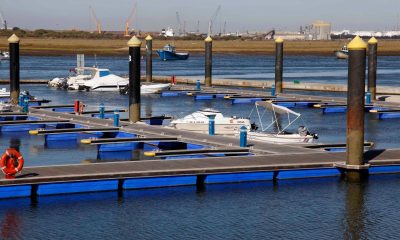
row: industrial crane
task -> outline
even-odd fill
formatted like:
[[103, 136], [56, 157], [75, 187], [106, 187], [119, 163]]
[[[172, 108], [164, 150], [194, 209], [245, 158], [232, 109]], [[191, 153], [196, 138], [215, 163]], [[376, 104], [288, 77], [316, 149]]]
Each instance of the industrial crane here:
[[124, 36], [128, 37], [130, 36], [129, 27], [132, 21], [135, 19], [137, 10], [137, 2], [135, 2], [134, 6], [126, 22], [125, 23], [125, 27]]
[[92, 7], [90, 6], [89, 5], [91, 17], [96, 26], [96, 30], [98, 33], [99, 34], [103, 33], [102, 32], [101, 24], [100, 23]]
[[179, 12], [176, 12], [176, 19], [177, 23], [178, 27], [177, 25], [178, 31], [178, 36], [181, 36], [182, 34], [182, 30], [181, 23], [180, 19]]
[[4, 17], [4, 16], [0, 10], [0, 16], [1, 24], [3, 25], [3, 29], [6, 30], [7, 30], [7, 23]]
[[209, 23], [208, 36], [211, 36], [212, 34], [213, 24], [216, 19], [221, 8], [221, 6], [220, 4], [210, 19]]

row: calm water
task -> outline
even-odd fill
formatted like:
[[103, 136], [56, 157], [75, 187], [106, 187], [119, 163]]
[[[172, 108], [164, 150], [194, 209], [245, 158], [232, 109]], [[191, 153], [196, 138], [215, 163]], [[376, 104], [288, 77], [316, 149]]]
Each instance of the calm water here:
[[[195, 187], [186, 187], [133, 191], [126, 191], [122, 196], [115, 192], [42, 197], [34, 201], [28, 199], [6, 200], [0, 201], [0, 239], [288, 239], [393, 239], [398, 236], [397, 229], [400, 218], [397, 198], [399, 194], [400, 175], [372, 176], [366, 184], [350, 184], [335, 178], [310, 180], [282, 181], [275, 185], [270, 182], [239, 184], [208, 185], [204, 192], [196, 192]], [[6, 149], [11, 141], [20, 140], [21, 150], [28, 166], [108, 161], [98, 157], [96, 147], [79, 145], [74, 141], [62, 145], [46, 144], [42, 137], [25, 134], [2, 133], [0, 139], [0, 149]], [[145, 96], [142, 100], [142, 115], [157, 115], [164, 114], [181, 117], [203, 107], [212, 107], [220, 110], [226, 115], [248, 117], [253, 105], [233, 105], [227, 100], [195, 101], [190, 97], [166, 98]], [[286, 80], [294, 80], [345, 83], [347, 61], [339, 61], [331, 57], [311, 57], [289, 56], [285, 61]], [[269, 79], [273, 77], [273, 57], [264, 56], [216, 55], [215, 59], [214, 72], [216, 78]], [[53, 100], [53, 104], [70, 103], [76, 98], [96, 108], [102, 101], [111, 109], [127, 107], [128, 97], [113, 93], [68, 92], [48, 88], [44, 86], [22, 85], [22, 90], [28, 90], [34, 95]], [[319, 134], [321, 142], [345, 142], [345, 114], [332, 114], [324, 115], [317, 109], [294, 109], [304, 115], [304, 121], [310, 130]], [[68, 68], [75, 66], [75, 57], [22, 57], [21, 62], [21, 77], [28, 79], [47, 79], [68, 74]], [[397, 119], [379, 121], [367, 114], [366, 121], [366, 140], [376, 142], [378, 148], [398, 148]], [[203, 56], [192, 56], [188, 62], [164, 62], [156, 61], [154, 67], [156, 75], [177, 75], [198, 77], [203, 74]], [[400, 71], [397, 67], [400, 63], [400, 57], [381, 57], [379, 61], [379, 80], [382, 84], [396, 86]], [[126, 60], [122, 57], [97, 57], [98, 66], [109, 68], [122, 76], [127, 72]], [[0, 66], [0, 79], [8, 78], [8, 64], [3, 62]], [[137, 159], [137, 153], [128, 153], [128, 158]], [[95, 59], [87, 57], [87, 65], [93, 64]]]
[[368, 183], [354, 184], [343, 182], [336, 178], [313, 180], [281, 181], [276, 186], [269, 182], [233, 184], [208, 185], [204, 192], [196, 192], [194, 187], [184, 187], [148, 190], [128, 191], [118, 197], [117, 192], [41, 197], [35, 202], [25, 199], [0, 201], [0, 233], [1, 239], [306, 239], [397, 239], [398, 235], [397, 227], [400, 222], [400, 214], [398, 206], [398, 187], [400, 180], [397, 175], [389, 176], [371, 177]]
[[[284, 64], [284, 79], [288, 81], [293, 81], [341, 83], [346, 83], [347, 75], [347, 60], [339, 60], [330, 56], [286, 56]], [[213, 72], [214, 78], [236, 79], [271, 80], [274, 78], [274, 57], [261, 55], [228, 55], [214, 54], [213, 59]], [[26, 79], [51, 79], [55, 77], [68, 76], [68, 69], [76, 67], [76, 56], [41, 57], [31, 56], [21, 56], [21, 78]], [[164, 75], [168, 76], [175, 75], [203, 79], [204, 71], [204, 56], [200, 55], [193, 55], [186, 61], [161, 61], [157, 58], [154, 58], [153, 69], [155, 75]], [[395, 85], [399, 83], [400, 70], [399, 67], [400, 57], [394, 56], [383, 56], [378, 58], [378, 83], [384, 85]], [[128, 75], [127, 57], [97, 57], [96, 59], [92, 56], [86, 55], [85, 60], [86, 67], [96, 65], [103, 68], [108, 68], [114, 73], [120, 75]], [[8, 79], [8, 62], [1, 62], [0, 67], [0, 79]], [[142, 70], [144, 71], [145, 64], [143, 59], [142, 64]]]

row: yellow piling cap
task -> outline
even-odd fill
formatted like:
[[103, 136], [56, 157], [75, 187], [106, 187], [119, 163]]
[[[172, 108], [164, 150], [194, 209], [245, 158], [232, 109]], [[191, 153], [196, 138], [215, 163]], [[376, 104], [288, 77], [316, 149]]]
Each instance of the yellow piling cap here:
[[188, 91], [187, 96], [192, 96], [194, 94], [190, 92], [189, 93]]
[[141, 41], [135, 36], [134, 36], [128, 41], [127, 45], [130, 47], [140, 47], [141, 45]]
[[377, 113], [379, 111], [375, 109], [370, 110], [369, 112], [373, 113]]
[[367, 44], [357, 35], [357, 36], [353, 38], [353, 40], [349, 43], [347, 47], [348, 47], [349, 50], [362, 50], [367, 48]]
[[86, 144], [91, 144], [91, 139], [83, 139], [82, 138], [81, 143]]
[[228, 95], [227, 95], [223, 97], [225, 98], [223, 99], [230, 99], [232, 97]]
[[29, 134], [34, 135], [36, 135], [40, 132], [37, 130], [31, 130], [30, 129]]
[[368, 40], [368, 44], [377, 44], [378, 42], [376, 38], [374, 37], [373, 37]]
[[8, 42], [11, 43], [18, 43], [20, 40], [16, 34], [12, 34], [8, 39]]
[[155, 152], [144, 152], [144, 156], [151, 157], [155, 157], [156, 153], [155, 155]]
[[313, 107], [317, 108], [321, 108], [322, 105], [320, 104], [314, 104]]
[[203, 41], [208, 42], [212, 42], [212, 38], [209, 36]]
[[277, 37], [279, 38], [275, 39], [275, 43], [283, 43], [284, 41], [285, 40], [281, 37]]
[[146, 35], [148, 36], [144, 39], [148, 41], [149, 41], [153, 39], [151, 36], [152, 35]]

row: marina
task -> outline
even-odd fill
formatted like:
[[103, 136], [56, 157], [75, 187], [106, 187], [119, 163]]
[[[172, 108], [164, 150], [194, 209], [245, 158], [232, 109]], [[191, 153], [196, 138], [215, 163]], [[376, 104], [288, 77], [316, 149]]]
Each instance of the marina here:
[[[236, 188], [240, 191], [247, 186], [269, 186], [273, 188], [280, 185], [301, 183], [308, 180], [313, 186], [319, 181], [321, 185], [331, 181], [345, 181], [349, 190], [354, 182], [362, 182], [364, 178], [377, 179], [400, 172], [400, 162], [395, 131], [378, 131], [392, 127], [392, 120], [378, 121], [385, 118], [383, 114], [397, 113], [397, 103], [376, 98], [376, 89], [364, 96], [365, 87], [360, 80], [365, 70], [349, 64], [349, 82], [358, 84], [348, 84], [348, 98], [332, 89], [321, 92], [304, 88], [300, 91], [288, 90], [283, 82], [283, 71], [281, 67], [275, 67], [275, 80], [273, 84], [259, 88], [240, 87], [234, 83], [230, 86], [214, 86], [211, 69], [212, 64], [211, 39], [205, 40], [206, 57], [204, 82], [196, 81], [176, 84], [174, 76], [170, 88], [149, 95], [141, 94], [140, 41], [135, 37], [128, 42], [130, 58], [128, 79], [129, 89], [125, 96], [115, 92], [68, 91], [35, 84], [20, 85], [34, 96], [47, 97], [30, 101], [19, 96], [18, 66], [10, 78], [10, 101], [15, 102], [13, 110], [0, 114], [1, 146], [7, 150], [1, 158], [12, 158], [8, 152], [10, 148], [17, 148], [24, 157], [24, 168], [18, 169], [18, 174], [0, 178], [0, 197], [2, 202], [23, 201], [44, 204], [48, 199], [61, 197], [72, 199], [78, 196], [96, 201], [98, 192], [103, 192], [104, 196], [115, 194], [120, 199], [128, 199], [131, 194], [143, 196], [161, 191], [187, 191], [199, 194], [212, 193], [214, 189]], [[278, 144], [273, 140], [266, 140], [266, 135], [259, 139], [254, 138], [255, 134], [259, 134], [269, 128], [255, 121], [254, 110], [258, 113], [259, 121], [264, 116], [273, 119], [270, 125], [276, 133], [267, 137], [282, 139], [287, 136], [303, 137], [299, 143], [282, 141]], [[236, 119], [239, 123], [232, 132], [220, 132], [218, 124], [234, 126]], [[353, 51], [350, 44], [350, 59], [360, 58], [363, 54]], [[272, 111], [261, 113], [257, 107], [262, 107]], [[16, 61], [11, 50], [10, 66]], [[182, 129], [173, 124], [190, 124]], [[355, 192], [351, 197], [347, 192], [346, 198], [359, 197]], [[146, 68], [146, 83], [151, 69]], [[283, 47], [283, 41], [276, 40], [276, 44]], [[200, 117], [195, 112], [207, 113]], [[308, 136], [318, 141], [308, 141]], [[9, 171], [5, 164], [2, 171]], [[299, 124], [300, 116], [305, 117]], [[278, 53], [276, 59], [283, 58]], [[195, 124], [203, 125], [197, 129]], [[350, 120], [345, 124], [345, 117]], [[329, 124], [333, 122], [344, 124]]]

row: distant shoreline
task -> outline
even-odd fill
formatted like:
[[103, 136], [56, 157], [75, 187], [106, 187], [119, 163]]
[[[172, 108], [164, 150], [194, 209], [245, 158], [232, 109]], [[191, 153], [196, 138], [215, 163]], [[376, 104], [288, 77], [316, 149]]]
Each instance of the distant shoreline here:
[[[20, 51], [22, 55], [47, 56], [74, 55], [78, 53], [91, 54], [95, 54], [101, 56], [122, 56], [127, 54], [128, 49], [126, 44], [129, 39], [118, 39], [114, 40], [104, 39], [61, 39], [39, 38], [21, 38]], [[273, 40], [217, 40], [213, 42], [213, 52], [219, 54], [258, 54], [273, 55], [275, 50], [275, 45]], [[341, 48], [344, 44], [348, 43], [348, 40], [316, 41], [292, 41], [286, 40], [284, 47], [284, 54], [289, 55], [317, 55], [334, 56], [333, 52]], [[166, 43], [174, 43], [178, 51], [188, 52], [194, 54], [202, 54], [204, 51], [204, 42], [200, 40], [153, 40], [153, 51], [163, 47]], [[400, 40], [380, 40], [378, 44], [378, 54], [381, 56], [395, 56], [400, 55]], [[8, 50], [8, 45], [7, 38], [3, 37], [0, 40], [0, 50]], [[142, 50], [145, 51], [145, 40], [142, 40]]]

